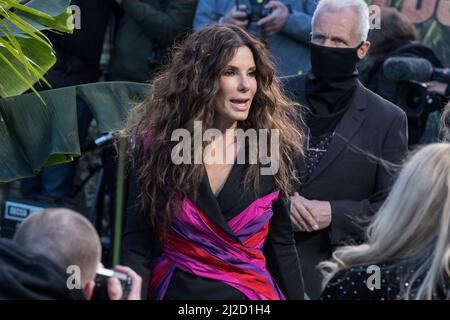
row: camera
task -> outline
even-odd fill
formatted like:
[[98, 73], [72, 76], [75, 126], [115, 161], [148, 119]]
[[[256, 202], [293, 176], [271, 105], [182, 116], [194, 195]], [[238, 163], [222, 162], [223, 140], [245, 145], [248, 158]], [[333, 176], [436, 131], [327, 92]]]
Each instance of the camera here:
[[425, 114], [429, 114], [429, 113], [439, 109], [436, 105], [434, 95], [428, 92], [425, 84], [415, 81], [403, 81], [398, 83], [397, 99], [396, 104], [404, 110], [408, 117], [413, 118], [418, 118]]
[[[245, 11], [249, 23], [256, 22], [265, 17], [271, 14], [272, 10], [270, 9], [266, 9], [265, 6], [269, 1], [270, 0], [252, 0], [242, 1], [236, 0], [236, 6], [237, 10], [241, 11]], [[241, 3], [246, 5], [245, 9], [241, 10], [240, 7]]]
[[124, 273], [108, 269], [103, 268], [103, 265], [99, 264], [97, 268], [95, 282], [95, 286], [93, 295], [92, 300], [110, 300], [108, 295], [107, 284], [108, 279], [112, 277], [116, 277], [119, 281], [121, 285], [122, 289], [122, 296], [120, 300], [125, 300], [127, 299], [132, 287], [132, 281], [131, 277]]

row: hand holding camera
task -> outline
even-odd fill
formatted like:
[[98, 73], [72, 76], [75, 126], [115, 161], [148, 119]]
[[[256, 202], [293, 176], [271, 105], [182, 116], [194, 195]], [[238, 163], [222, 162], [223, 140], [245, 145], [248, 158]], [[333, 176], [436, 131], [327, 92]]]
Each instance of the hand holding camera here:
[[264, 38], [267, 38], [281, 30], [286, 25], [290, 11], [289, 7], [280, 1], [256, 0], [241, 1], [236, 0], [236, 4], [223, 18], [221, 22], [223, 23], [237, 25], [241, 27], [246, 27], [253, 23], [260, 28], [259, 34]]
[[447, 83], [442, 82], [438, 81], [431, 81], [426, 83], [427, 87], [427, 89], [429, 92], [438, 94], [444, 96], [450, 96], [449, 84]]
[[248, 25], [249, 21], [247, 19], [247, 15], [246, 10], [245, 12], [246, 6], [241, 4], [238, 8], [238, 6], [234, 6], [223, 18], [222, 22], [226, 24], [230, 24], [239, 26], [244, 28]]
[[105, 269], [100, 265], [97, 269], [96, 286], [93, 299], [100, 300], [141, 300], [141, 294], [142, 278], [129, 267], [121, 266], [116, 266], [114, 270]]
[[263, 7], [271, 12], [269, 14], [258, 21], [257, 23], [262, 29], [263, 38], [267, 38], [276, 33], [282, 30], [286, 24], [288, 20], [290, 12], [288, 7], [283, 3], [279, 1], [271, 1]]

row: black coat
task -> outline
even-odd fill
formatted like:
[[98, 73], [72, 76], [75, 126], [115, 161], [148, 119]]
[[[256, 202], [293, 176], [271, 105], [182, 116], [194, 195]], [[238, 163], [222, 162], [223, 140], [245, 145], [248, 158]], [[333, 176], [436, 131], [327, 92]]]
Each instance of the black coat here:
[[[407, 154], [407, 121], [405, 113], [399, 108], [364, 87], [358, 82], [356, 91], [350, 101], [351, 105], [337, 126], [335, 136], [326, 153], [316, 169], [303, 184], [297, 187], [298, 193], [310, 200], [330, 201], [332, 211], [332, 223], [327, 229], [311, 232], [296, 232], [295, 238], [304, 276], [306, 293], [312, 298], [318, 298], [321, 290], [321, 276], [316, 267], [319, 262], [330, 258], [334, 247], [348, 240], [363, 240], [365, 222], [361, 219], [372, 216], [381, 205], [393, 183], [397, 166], [391, 164], [400, 164]], [[305, 76], [284, 77], [285, 89], [293, 98], [304, 106], [307, 106], [305, 95]], [[305, 163], [300, 159], [298, 165], [300, 173], [305, 172]]]
[[6, 239], [0, 239], [0, 300], [8, 299], [17, 300], [86, 300], [82, 290], [78, 289], [68, 289], [67, 282], [69, 274], [53, 261], [44, 256], [35, 254], [29, 251], [10, 240]]
[[[269, 230], [264, 247], [267, 264], [267, 268], [277, 283], [287, 299], [303, 299], [304, 293], [302, 276], [294, 244], [293, 235], [286, 202], [280, 197], [272, 206], [273, 214], [269, 224]], [[238, 241], [227, 223], [231, 219], [242, 211], [258, 198], [271, 193], [274, 189], [274, 182], [272, 176], [260, 176], [260, 188], [257, 196], [252, 192], [244, 190], [243, 180], [245, 165], [235, 164], [219, 195], [215, 197], [209, 185], [208, 178], [205, 176], [199, 188], [197, 197], [190, 196], [203, 212], [216, 224]], [[138, 189], [134, 169], [130, 177], [130, 186], [127, 213], [122, 246], [122, 264], [132, 267], [143, 279], [142, 298], [147, 297], [147, 290], [151, 275], [152, 262], [161, 256], [161, 245], [157, 235], [148, 224], [144, 214], [140, 211], [137, 202]], [[201, 277], [188, 273], [176, 268], [172, 277], [164, 299], [176, 300], [195, 299], [226, 300], [247, 299], [242, 293], [222, 282]]]
[[[79, 7], [81, 12], [80, 29], [75, 29], [73, 34], [59, 34], [52, 32], [45, 33], [49, 38], [54, 48], [57, 60], [55, 65], [48, 72], [45, 77], [52, 86], [52, 88], [59, 88], [93, 82], [97, 81], [100, 75], [100, 59], [104, 42], [106, 29], [111, 12], [114, 0], [72, 0], [70, 5], [75, 5]], [[43, 88], [39, 87], [37, 89], [48, 89], [45, 84]]]

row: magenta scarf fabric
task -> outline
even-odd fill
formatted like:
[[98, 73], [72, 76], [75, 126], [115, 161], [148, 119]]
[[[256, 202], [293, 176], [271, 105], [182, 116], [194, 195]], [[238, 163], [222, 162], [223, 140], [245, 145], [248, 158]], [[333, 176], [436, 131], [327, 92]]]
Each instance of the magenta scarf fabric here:
[[149, 289], [149, 297], [153, 299], [163, 299], [174, 270], [178, 268], [186, 272], [202, 277], [221, 281], [241, 292], [251, 300], [285, 300], [284, 296], [266, 268], [266, 262], [262, 251], [269, 228], [269, 221], [273, 214], [272, 207], [273, 202], [278, 198], [279, 191], [275, 191], [256, 200], [243, 211], [229, 221], [228, 225], [240, 242], [238, 242], [213, 222], [187, 197], [183, 199], [180, 211], [168, 231], [159, 233], [162, 240], [163, 255], [153, 268]]

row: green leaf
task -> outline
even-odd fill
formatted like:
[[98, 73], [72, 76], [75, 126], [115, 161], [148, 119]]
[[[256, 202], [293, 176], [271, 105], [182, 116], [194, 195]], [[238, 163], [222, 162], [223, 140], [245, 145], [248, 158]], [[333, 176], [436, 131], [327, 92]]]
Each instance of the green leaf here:
[[19, 3], [22, 0], [0, 0], [0, 7], [6, 10], [7, 10], [15, 6], [15, 4]]
[[50, 29], [65, 32], [73, 32], [73, 21], [70, 8], [70, 0], [38, 0], [30, 1], [23, 5], [15, 0], [0, 0], [0, 96], [6, 97], [20, 94], [29, 89], [34, 91], [33, 84], [40, 80], [47, 83], [43, 76], [54, 64], [56, 60], [48, 39], [41, 31]]
[[37, 72], [30, 72], [30, 69], [26, 68], [26, 64], [22, 61], [23, 57], [20, 55], [16, 55], [5, 47], [0, 46], [0, 54], [4, 56], [7, 60], [0, 64], [0, 96], [5, 97], [18, 95], [29, 89], [31, 85], [38, 81], [42, 75], [53, 66], [56, 61], [56, 57], [53, 53], [51, 48], [44, 44], [33, 39], [17, 38], [17, 40], [26, 59], [35, 66], [39, 66], [39, 69], [33, 69]]
[[76, 107], [76, 96], [82, 97], [89, 107], [100, 131], [105, 133], [120, 130], [124, 125], [129, 113], [130, 108], [133, 104], [142, 100], [149, 90], [149, 85], [140, 83], [120, 82], [102, 82], [45, 91], [40, 93], [44, 102], [45, 107], [37, 95], [31, 93], [9, 98], [0, 99], [0, 182], [6, 182], [30, 176], [41, 170], [41, 167], [69, 161], [80, 154], [78, 134]]

